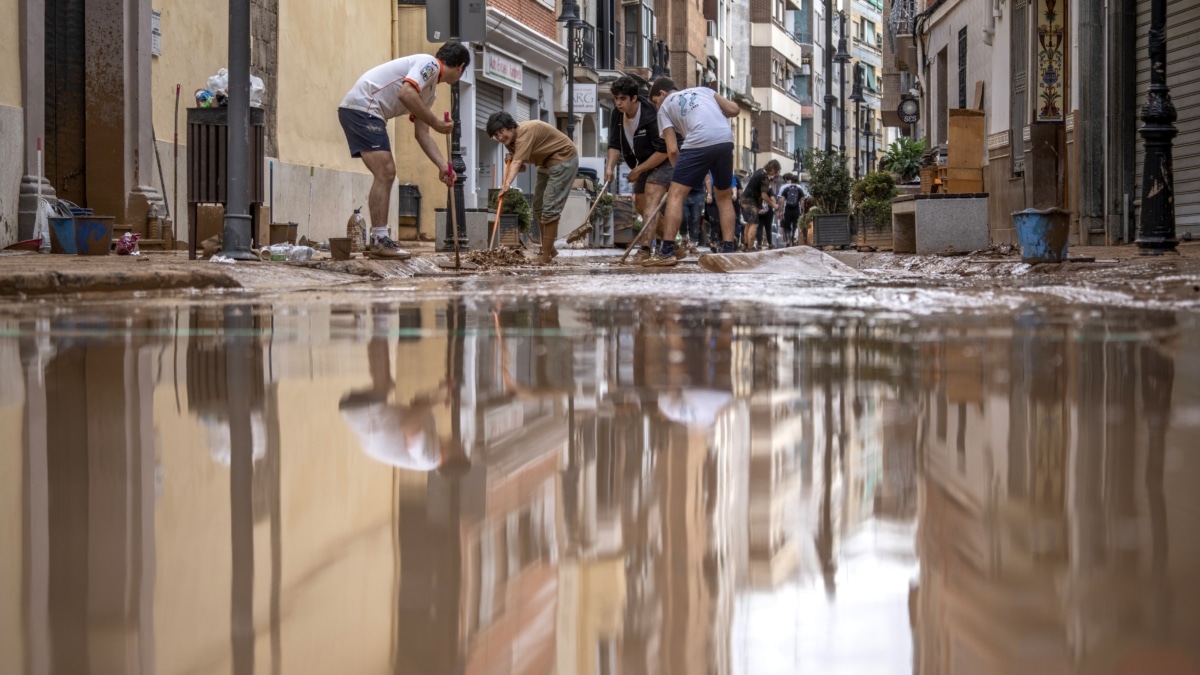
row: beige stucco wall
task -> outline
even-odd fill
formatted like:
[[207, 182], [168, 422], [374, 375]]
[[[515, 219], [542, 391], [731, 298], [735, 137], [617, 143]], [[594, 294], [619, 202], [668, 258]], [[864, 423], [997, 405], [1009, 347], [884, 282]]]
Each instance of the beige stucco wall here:
[[[185, 3], [154, 0], [154, 9], [162, 12], [162, 56], [152, 58], [153, 121], [156, 138], [170, 143], [173, 137], [175, 102], [175, 85], [180, 84], [179, 127], [181, 145], [186, 142], [186, 108], [195, 107], [194, 92], [207, 87], [207, 79], [228, 63], [228, 0], [213, 0], [201, 3]], [[168, 161], [168, 156], [163, 156], [164, 164]]]
[[287, 163], [365, 172], [361, 162], [350, 156], [335, 111], [344, 95], [365, 71], [392, 58], [392, 13], [389, 3], [341, 2], [302, 2], [295, 0], [282, 0], [279, 9], [279, 55], [277, 131], [280, 160]]
[[20, 32], [19, 8], [21, 0], [0, 0], [0, 105], [22, 106], [21, 83]]

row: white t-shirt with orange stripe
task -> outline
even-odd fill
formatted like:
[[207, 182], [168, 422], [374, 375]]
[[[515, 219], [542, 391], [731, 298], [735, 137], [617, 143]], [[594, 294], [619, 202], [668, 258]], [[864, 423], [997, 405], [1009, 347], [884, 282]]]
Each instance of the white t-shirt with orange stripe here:
[[436, 85], [441, 79], [442, 63], [432, 55], [418, 54], [390, 61], [369, 70], [359, 79], [341, 102], [340, 107], [360, 111], [385, 120], [411, 114], [398, 97], [404, 82], [409, 82], [418, 89], [422, 100], [428, 108], [435, 98]]

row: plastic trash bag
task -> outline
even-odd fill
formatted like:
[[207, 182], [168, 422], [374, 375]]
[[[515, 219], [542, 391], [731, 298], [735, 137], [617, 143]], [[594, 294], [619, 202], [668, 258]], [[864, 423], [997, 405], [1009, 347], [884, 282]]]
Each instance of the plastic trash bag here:
[[35, 218], [34, 238], [40, 238], [39, 252], [44, 253], [50, 252], [51, 248], [49, 225], [49, 218], [55, 214], [54, 208], [48, 200], [42, 199], [39, 202]]
[[[207, 91], [212, 93], [212, 98], [216, 99], [219, 105], [224, 105], [228, 96], [229, 80], [228, 69], [220, 68], [216, 75], [209, 77], [207, 83]], [[248, 77], [250, 78], [249, 105], [256, 107], [261, 107], [265, 90], [265, 82], [260, 78], [252, 74]]]

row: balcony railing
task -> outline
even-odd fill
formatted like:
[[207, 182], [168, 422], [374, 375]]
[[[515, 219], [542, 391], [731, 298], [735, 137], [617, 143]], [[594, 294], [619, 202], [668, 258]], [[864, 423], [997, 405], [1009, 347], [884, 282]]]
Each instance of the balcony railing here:
[[913, 21], [918, 12], [917, 7], [917, 0], [894, 0], [890, 12], [888, 19], [888, 26], [892, 36], [903, 34], [911, 34], [913, 30]]
[[575, 26], [575, 59], [577, 64], [583, 67], [595, 69], [596, 65], [595, 44], [595, 26], [585, 21], [576, 21]]

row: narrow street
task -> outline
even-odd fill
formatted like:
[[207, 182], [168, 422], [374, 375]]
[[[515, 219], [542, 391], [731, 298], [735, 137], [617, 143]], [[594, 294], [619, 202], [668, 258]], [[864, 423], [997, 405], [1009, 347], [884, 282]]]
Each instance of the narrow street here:
[[[743, 255], [763, 266], [745, 273], [711, 274], [690, 261], [668, 272], [625, 272], [607, 253], [569, 252], [555, 269], [448, 275], [426, 261], [383, 279], [313, 265], [108, 259], [58, 267], [60, 283], [92, 264], [133, 267], [128, 288], [105, 293], [44, 292], [0, 298], [0, 423], [8, 546], [0, 559], [5, 588], [24, 593], [0, 628], [5, 672], [130, 672], [150, 656], [155, 672], [640, 673], [940, 673], [932, 655], [959, 643], [964, 672], [1196, 673], [1200, 552], [1197, 436], [1200, 417], [1200, 301], [1197, 249], [1184, 245], [1176, 258], [1109, 257], [1063, 265], [836, 252], [850, 272], [833, 278], [782, 272], [787, 256]], [[158, 279], [219, 269], [233, 281], [158, 292], [135, 290], [140, 268], [154, 268]], [[44, 277], [33, 254], [6, 262], [5, 288]]]

